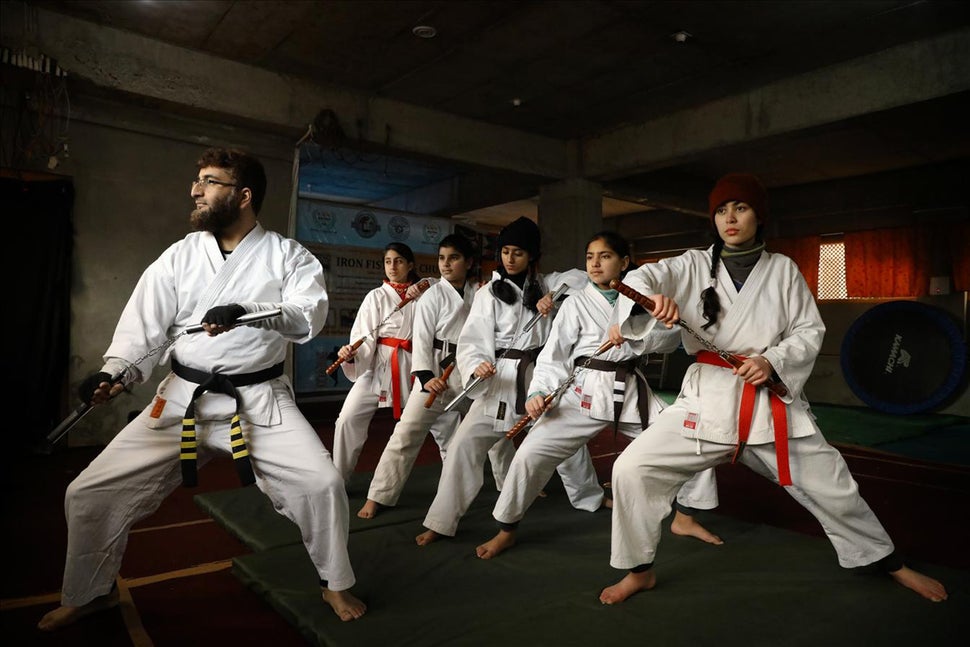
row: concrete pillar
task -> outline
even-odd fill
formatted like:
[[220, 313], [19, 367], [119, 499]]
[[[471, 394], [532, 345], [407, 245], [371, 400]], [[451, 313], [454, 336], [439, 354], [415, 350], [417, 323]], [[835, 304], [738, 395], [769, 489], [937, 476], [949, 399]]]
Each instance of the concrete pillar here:
[[593, 234], [603, 229], [602, 206], [602, 185], [580, 178], [572, 178], [541, 187], [538, 208], [538, 223], [542, 238], [542, 255], [539, 265], [540, 270], [545, 272], [562, 271], [572, 268], [585, 269], [585, 244]]

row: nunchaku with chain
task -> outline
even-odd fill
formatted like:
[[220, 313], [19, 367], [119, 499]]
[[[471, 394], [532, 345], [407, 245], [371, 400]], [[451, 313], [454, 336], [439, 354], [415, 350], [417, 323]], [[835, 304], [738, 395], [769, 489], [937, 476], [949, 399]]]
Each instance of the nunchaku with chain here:
[[[730, 353], [719, 348], [699, 334], [681, 320], [676, 323], [686, 332], [696, 339], [708, 350], [716, 354], [731, 366], [735, 368], [740, 368], [746, 358]], [[615, 289], [641, 306], [648, 312], [652, 312], [656, 306], [653, 300], [631, 287], [618, 280], [614, 279], [610, 284], [611, 288]], [[780, 397], [788, 396], [788, 389], [782, 382], [773, 375], [769, 375], [768, 380], [761, 385]]]
[[[591, 355], [587, 358], [583, 364], [575, 367], [563, 382], [558, 385], [554, 391], [544, 397], [544, 414], [558, 396], [562, 394], [575, 379], [579, 372], [585, 369], [589, 366], [593, 359], [605, 352], [613, 346], [612, 342], [607, 340]], [[526, 413], [506, 434], [506, 438], [511, 440], [527, 426], [531, 420], [531, 416]]]
[[[136, 366], [148, 358], [164, 350], [175, 343], [178, 339], [185, 335], [197, 333], [204, 330], [203, 324], [196, 324], [190, 326], [153, 348], [106, 381], [113, 386], [123, 381], [130, 369]], [[49, 433], [46, 439], [47, 447], [52, 447], [58, 443], [62, 437], [68, 433], [93, 407], [89, 402], [83, 402], [54, 429]], [[275, 309], [248, 314], [238, 317], [233, 326], [248, 325], [281, 315], [283, 309], [277, 308]]]
[[[538, 322], [543, 316], [541, 312], [536, 312], [519, 333], [516, 334], [503, 352], [498, 355], [492, 363], [494, 366], [510, 350], [513, 348], [515, 343], [521, 335], [528, 333]], [[460, 402], [477, 386], [487, 378], [476, 376], [462, 392], [457, 395], [454, 399], [445, 406], [444, 412], [448, 412], [452, 409]], [[551, 296], [554, 305], [557, 300], [568, 290], [568, 285], [563, 282]]]
[[[399, 304], [373, 328], [366, 334], [352, 344], [351, 348], [355, 351], [362, 345], [364, 341], [378, 330], [395, 314], [401, 310], [404, 306], [418, 298], [418, 296], [430, 287], [430, 282], [426, 279], [422, 279], [415, 284], [420, 293], [416, 296], [403, 298]], [[339, 358], [326, 369], [326, 374], [331, 375], [346, 360]]]

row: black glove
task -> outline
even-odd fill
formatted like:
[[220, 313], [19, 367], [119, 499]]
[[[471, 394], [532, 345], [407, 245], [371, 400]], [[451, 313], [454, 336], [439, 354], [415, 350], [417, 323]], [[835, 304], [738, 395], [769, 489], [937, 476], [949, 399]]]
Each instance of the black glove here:
[[78, 388], [78, 396], [83, 403], [90, 403], [93, 398], [94, 393], [102, 382], [112, 382], [112, 376], [105, 372], [99, 372], [89, 376], [82, 381]]
[[203, 317], [202, 323], [229, 327], [235, 324], [239, 317], [245, 314], [245, 309], [241, 306], [237, 304], [230, 304], [210, 308]]

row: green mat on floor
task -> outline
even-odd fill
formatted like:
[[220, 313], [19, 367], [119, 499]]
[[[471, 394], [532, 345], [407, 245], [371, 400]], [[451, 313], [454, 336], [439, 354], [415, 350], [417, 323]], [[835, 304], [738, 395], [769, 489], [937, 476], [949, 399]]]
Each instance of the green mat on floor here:
[[[269, 499], [254, 486], [206, 493], [193, 497], [194, 502], [244, 544], [255, 551], [260, 551], [301, 542], [300, 532], [295, 524], [275, 510]], [[356, 514], [365, 502], [371, 473], [354, 473], [348, 484], [350, 511], [350, 532], [406, 523], [416, 523], [418, 528], [434, 498], [440, 473], [440, 464], [415, 468], [415, 475], [406, 485], [396, 506], [383, 509], [376, 518], [368, 520], [358, 518]], [[482, 490], [470, 509], [469, 515], [480, 509], [490, 513], [498, 495], [489, 471]], [[550, 489], [561, 488], [561, 484], [555, 477], [550, 484]]]
[[604, 510], [592, 514], [572, 509], [554, 478], [547, 498], [537, 500], [520, 527], [518, 546], [493, 560], [479, 560], [473, 549], [496, 532], [491, 510], [495, 489], [487, 482], [480, 499], [461, 522], [457, 537], [422, 547], [414, 545], [425, 509], [404, 501], [429, 499], [441, 467], [417, 467], [399, 506], [368, 522], [353, 517], [364, 496], [351, 496], [352, 531], [349, 547], [358, 581], [353, 591], [369, 605], [365, 618], [344, 624], [321, 602], [316, 574], [302, 545], [295, 543], [259, 548], [241, 535], [281, 537], [289, 522], [281, 517], [252, 520], [274, 511], [253, 488], [196, 496], [196, 500], [222, 525], [256, 551], [234, 559], [233, 574], [267, 601], [312, 644], [339, 647], [383, 646], [544, 645], [554, 646], [641, 643], [668, 646], [723, 645], [817, 647], [821, 645], [958, 645], [970, 629], [970, 573], [933, 565], [916, 566], [943, 581], [951, 592], [948, 603], [929, 603], [883, 577], [842, 570], [827, 540], [708, 513], [700, 519], [727, 541], [720, 548], [665, 532], [656, 566], [660, 582], [655, 590], [637, 595], [621, 605], [609, 607], [598, 603], [599, 590], [623, 574], [609, 567], [610, 515]]

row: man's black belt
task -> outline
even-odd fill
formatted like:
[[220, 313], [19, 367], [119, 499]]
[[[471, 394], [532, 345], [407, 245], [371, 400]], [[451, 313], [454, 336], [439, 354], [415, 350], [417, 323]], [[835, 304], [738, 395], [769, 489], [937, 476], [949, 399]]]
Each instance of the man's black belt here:
[[172, 371], [180, 378], [198, 384], [187, 407], [183, 420], [180, 450], [180, 461], [183, 485], [187, 487], [197, 486], [197, 443], [195, 419], [195, 401], [206, 392], [214, 392], [228, 395], [233, 398], [236, 407], [231, 422], [230, 438], [233, 461], [243, 486], [256, 483], [246, 443], [242, 433], [240, 417], [238, 413], [239, 399], [236, 388], [268, 381], [282, 375], [284, 367], [283, 362], [262, 370], [245, 374], [226, 375], [218, 373], [209, 373], [182, 365], [172, 357], [171, 364]]
[[647, 428], [649, 417], [649, 398], [646, 378], [638, 366], [640, 358], [636, 357], [621, 361], [611, 361], [594, 358], [590, 360], [588, 356], [581, 356], [574, 360], [574, 366], [584, 366], [589, 359], [588, 369], [602, 371], [615, 372], [613, 397], [614, 405], [614, 429], [618, 430], [619, 419], [622, 409], [626, 389], [625, 382], [628, 375], [632, 371], [636, 377], [638, 400], [638, 410], [641, 420], [641, 430]]
[[284, 363], [282, 362], [260, 371], [232, 375], [214, 374], [182, 365], [172, 357], [171, 362], [171, 369], [178, 377], [197, 384], [204, 384], [215, 376], [222, 380], [226, 380], [236, 387], [242, 387], [267, 381], [283, 375], [284, 371]]

